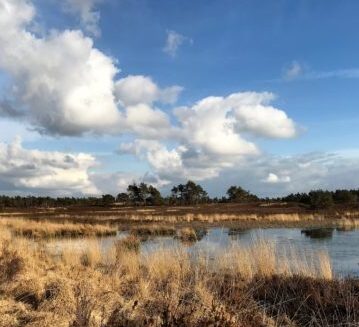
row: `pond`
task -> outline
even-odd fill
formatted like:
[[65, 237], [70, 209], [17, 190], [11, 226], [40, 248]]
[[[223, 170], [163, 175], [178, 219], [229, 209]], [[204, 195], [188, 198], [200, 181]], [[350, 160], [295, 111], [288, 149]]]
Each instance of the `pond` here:
[[[165, 248], [174, 248], [184, 244], [190, 252], [202, 251], [210, 256], [227, 250], [235, 245], [244, 246], [248, 246], [255, 240], [259, 238], [267, 240], [275, 243], [279, 255], [285, 255], [288, 248], [294, 248], [300, 251], [303, 256], [310, 257], [312, 253], [319, 251], [323, 251], [329, 254], [334, 272], [338, 276], [359, 276], [359, 229], [349, 230], [343, 230], [336, 228], [323, 228], [311, 229], [289, 228], [267, 228], [263, 229], [259, 228], [249, 229], [213, 228], [208, 228], [199, 231], [200, 238], [197, 242], [185, 243], [173, 236], [153, 237], [149, 238], [141, 242], [141, 252], [145, 253]], [[91, 240], [81, 239], [65, 240], [57, 240], [51, 242], [51, 247], [58, 248], [68, 247], [82, 249]], [[100, 247], [105, 250], [112, 246], [115, 241], [128, 235], [128, 232], [119, 232], [116, 236], [99, 239]]]

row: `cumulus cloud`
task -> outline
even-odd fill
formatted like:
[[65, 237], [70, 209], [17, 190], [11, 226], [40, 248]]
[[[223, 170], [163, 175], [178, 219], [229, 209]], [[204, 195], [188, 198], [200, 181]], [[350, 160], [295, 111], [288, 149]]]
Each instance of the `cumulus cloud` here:
[[36, 11], [30, 2], [22, 0], [2, 0], [0, 8], [0, 42], [3, 53], [0, 57], [0, 67], [8, 73], [13, 79], [13, 97], [21, 106], [26, 107], [29, 118], [38, 130], [54, 134], [76, 135], [87, 131], [100, 132], [105, 128], [110, 128], [120, 123], [121, 115], [117, 108], [112, 91], [114, 77], [118, 70], [112, 59], [93, 47], [93, 42], [79, 31], [54, 32], [42, 38], [37, 37], [29, 32], [26, 28], [33, 19]]
[[183, 89], [183, 87], [177, 86], [173, 86], [165, 88], [159, 88], [153, 81], [150, 77], [141, 75], [130, 75], [117, 81], [115, 85], [115, 92], [116, 98], [123, 106], [127, 106], [136, 105], [140, 103], [151, 104], [158, 101], [159, 102], [171, 104], [175, 103], [177, 100], [179, 95]]
[[[154, 129], [162, 131], [169, 126], [166, 114], [155, 108], [149, 107], [153, 102], [174, 103], [182, 89], [179, 85], [161, 89], [149, 77], [139, 76], [129, 76], [116, 81], [116, 75], [120, 72], [115, 60], [94, 47], [93, 40], [77, 30], [54, 31], [41, 37], [30, 32], [30, 24], [34, 22], [36, 11], [31, 2], [23, 0], [1, 0], [0, 5], [0, 45], [2, 50], [0, 58], [0, 68], [11, 77], [11, 93], [7, 96], [11, 99], [12, 107], [2, 104], [0, 114], [14, 117], [22, 115], [22, 119], [30, 122], [38, 132], [54, 135], [80, 135], [85, 133], [104, 134], [139, 133], [143, 137], [152, 137]], [[133, 117], [140, 117], [143, 113], [148, 120], [135, 121]], [[163, 122], [164, 126], [159, 129], [159, 122]], [[147, 107], [138, 105], [146, 103]], [[78, 4], [83, 2], [73, 2]]]
[[181, 125], [182, 133], [187, 142], [199, 147], [209, 154], [234, 156], [238, 156], [258, 154], [259, 152], [255, 144], [244, 139], [241, 134], [245, 132], [253, 133], [252, 135], [276, 138], [288, 138], [296, 136], [296, 127], [293, 121], [287, 117], [286, 112], [268, 105], [274, 99], [274, 95], [266, 92], [262, 93], [252, 92], [238, 92], [225, 97], [208, 97], [201, 100], [191, 107], [182, 107], [177, 109], [175, 113]]
[[157, 141], [141, 140], [136, 140], [133, 142], [121, 144], [119, 150], [120, 154], [126, 153], [135, 155], [141, 159], [147, 161], [153, 170], [154, 175], [158, 177], [158, 183], [165, 185], [169, 184], [177, 180], [184, 179], [204, 180], [218, 176], [220, 169], [221, 163], [212, 164], [208, 164], [210, 158], [204, 154], [194, 153], [185, 146], [181, 145], [174, 148], [170, 149], [165, 145]]
[[56, 152], [33, 150], [25, 149], [22, 145], [20, 138], [16, 138], [11, 144], [0, 143], [0, 185], [1, 191], [9, 191], [14, 190], [32, 193], [36, 193], [47, 192], [53, 194], [59, 194], [63, 195], [68, 194], [96, 194], [100, 192], [90, 180], [89, 175], [89, 169], [96, 165], [96, 161], [94, 157], [88, 154], [81, 153], [75, 154], [60, 152]]
[[104, 0], [65, 0], [64, 6], [64, 10], [79, 16], [82, 25], [86, 31], [97, 37], [101, 34], [99, 26], [100, 16], [100, 12], [95, 9], [97, 4]]
[[223, 105], [233, 108], [236, 124], [240, 131], [245, 131], [250, 132], [256, 135], [272, 138], [291, 138], [296, 136], [297, 130], [295, 124], [292, 119], [290, 119], [284, 111], [270, 106], [269, 103], [275, 98], [274, 94], [267, 92], [257, 93], [259, 92], [244, 92], [233, 94], [224, 99], [225, 104]]
[[[174, 105], [183, 89], [179, 86], [162, 87], [156, 84], [151, 77], [143, 75], [131, 75], [118, 79], [119, 68], [116, 60], [96, 48], [92, 39], [79, 30], [50, 31], [40, 35], [32, 32], [31, 25], [36, 23], [36, 9], [29, 0], [0, 0], [0, 67], [10, 78], [10, 85], [6, 100], [0, 98], [0, 116], [25, 122], [40, 133], [61, 136], [78, 136], [86, 134], [105, 134], [118, 135], [129, 132], [136, 141], [121, 146], [121, 152], [130, 152], [148, 162], [152, 169], [151, 179], [161, 186], [179, 178], [201, 180], [213, 179], [224, 171], [238, 167], [249, 158], [258, 157], [261, 152], [252, 137], [281, 138], [295, 137], [297, 131], [295, 124], [284, 111], [271, 105], [275, 95], [265, 92], [241, 92], [222, 97], [209, 96], [193, 104], [176, 108], [168, 113], [158, 108], [164, 104]], [[115, 176], [87, 173], [95, 160], [93, 156], [83, 157], [74, 156], [80, 168], [68, 168], [60, 170], [49, 165], [37, 179], [31, 175], [7, 181], [10, 185], [30, 189], [44, 189], [59, 186], [60, 190], [78, 192], [81, 188], [85, 192], [98, 189], [97, 184], [106, 186], [106, 178], [116, 180], [122, 185], [120, 181], [124, 180], [121, 174]], [[92, 15], [97, 1], [71, 0], [73, 10], [84, 15], [84, 22], [95, 22]], [[178, 48], [187, 38], [173, 31], [169, 31], [165, 51], [174, 56]], [[77, 188], [70, 183], [71, 174], [83, 175], [84, 181]], [[35, 160], [35, 150], [25, 150], [18, 143], [19, 152], [29, 156], [28, 161]], [[42, 157], [62, 157], [64, 153], [40, 152]], [[280, 177], [275, 169], [265, 174], [273, 173]], [[60, 183], [62, 177], [64, 185]]]
[[255, 154], [259, 151], [254, 144], [245, 140], [235, 131], [236, 121], [234, 117], [230, 116], [231, 108], [226, 107], [225, 99], [221, 97], [209, 97], [200, 101], [191, 107], [184, 107], [178, 108], [175, 112], [178, 119], [181, 124], [182, 134], [186, 141], [190, 141], [192, 145], [200, 148], [208, 154], [233, 156]]
[[[268, 105], [275, 97], [269, 93], [243, 92], [232, 94], [226, 97], [208, 97], [201, 100], [189, 107], [180, 107], [173, 111], [178, 121], [176, 133], [176, 144], [169, 145], [155, 140], [151, 141], [140, 139], [120, 146], [120, 152], [131, 153], [148, 162], [160, 179], [167, 181], [175, 180], [181, 178], [189, 178], [197, 180], [204, 180], [217, 177], [223, 171], [237, 166], [248, 158], [258, 157], [261, 153], [257, 146], [243, 135], [250, 133], [256, 136], [262, 136], [276, 138], [288, 138], [296, 135], [296, 128], [294, 122], [281, 110]], [[283, 177], [280, 181], [284, 182], [288, 180]]]
[[177, 32], [172, 30], [168, 30], [167, 32], [167, 36], [166, 43], [163, 49], [163, 51], [172, 57], [175, 57], [179, 48], [183, 43], [187, 41], [191, 43], [194, 42], [189, 38]]
[[171, 125], [168, 116], [162, 111], [158, 109], [154, 109], [146, 104], [137, 104], [126, 108], [126, 121], [129, 126], [131, 126], [131, 131], [139, 135], [145, 136], [149, 138], [163, 138], [168, 137], [171, 133]]

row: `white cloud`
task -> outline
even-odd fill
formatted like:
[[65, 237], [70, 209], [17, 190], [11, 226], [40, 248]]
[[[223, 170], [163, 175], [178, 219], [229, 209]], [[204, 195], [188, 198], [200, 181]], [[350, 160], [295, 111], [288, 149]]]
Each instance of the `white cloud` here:
[[296, 127], [292, 119], [290, 119], [284, 111], [270, 106], [269, 103], [276, 97], [271, 93], [265, 92], [261, 93], [253, 92], [244, 92], [230, 95], [225, 100], [225, 105], [233, 108], [237, 126], [242, 131], [247, 131], [259, 136], [274, 138], [291, 138], [297, 135]]
[[266, 183], [274, 184], [281, 183], [289, 183], [291, 180], [290, 176], [279, 176], [273, 173], [269, 173], [267, 177], [263, 180]]
[[[186, 179], [203, 180], [214, 178], [224, 171], [238, 166], [248, 158], [260, 156], [260, 151], [254, 143], [246, 139], [242, 134], [250, 132], [256, 136], [261, 136], [277, 138], [286, 138], [295, 136], [296, 130], [293, 121], [288, 118], [284, 112], [267, 104], [273, 99], [273, 94], [267, 93], [244, 92], [232, 94], [227, 97], [206, 97], [190, 107], [179, 107], [174, 112], [178, 120], [177, 130], [173, 132], [172, 136], [176, 136], [177, 144], [169, 146], [158, 141], [151, 141], [139, 139], [131, 143], [120, 145], [120, 151], [134, 154], [150, 164], [154, 172], [160, 179], [168, 181], [175, 180], [182, 178]], [[282, 182], [288, 182], [284, 176]], [[145, 114], [138, 113], [145, 118]]]
[[[87, 131], [100, 132], [104, 129], [112, 128], [120, 123], [121, 115], [117, 108], [112, 91], [114, 77], [118, 70], [112, 59], [93, 47], [93, 42], [79, 31], [54, 32], [42, 38], [37, 37], [24, 28], [34, 19], [35, 10], [27, 1], [21, 0], [12, 1], [2, 0], [2, 7], [0, 7], [0, 43], [2, 50], [2, 54], [0, 58], [0, 67], [12, 77], [14, 92], [11, 96], [16, 99], [17, 104], [27, 108], [28, 117], [38, 130], [53, 134], [64, 134], [71, 135], [80, 134]], [[6, 23], [10, 20], [10, 24]]]
[[179, 48], [183, 43], [187, 41], [191, 43], [194, 42], [189, 38], [177, 32], [172, 30], [168, 30], [167, 32], [167, 36], [166, 43], [163, 49], [163, 51], [172, 57], [175, 57]]
[[97, 194], [99, 191], [89, 179], [89, 169], [96, 165], [96, 161], [94, 157], [90, 155], [82, 153], [73, 154], [69, 153], [32, 150], [24, 149], [19, 138], [16, 138], [11, 144], [0, 143], [0, 187], [1, 191], [11, 191], [13, 190], [25, 192], [36, 193], [47, 192], [51, 194], [65, 195], [78, 194]]
[[97, 4], [104, 0], [65, 0], [64, 7], [65, 11], [78, 15], [82, 24], [86, 31], [97, 37], [99, 36], [101, 32], [99, 26], [100, 16], [100, 12], [95, 10]]
[[177, 109], [176, 114], [179, 120], [182, 124], [183, 134], [193, 143], [199, 145], [206, 150], [217, 154], [240, 155], [245, 155], [259, 153], [255, 145], [243, 139], [240, 134], [243, 132], [248, 132], [254, 135], [275, 138], [288, 138], [296, 136], [296, 127], [293, 121], [287, 117], [286, 112], [268, 105], [274, 99], [274, 95], [266, 92], [262, 93], [252, 92], [238, 92], [225, 97], [209, 97], [202, 100], [190, 108], [186, 107]]
[[[11, 80], [6, 100], [0, 99], [0, 115], [27, 123], [36, 130], [50, 135], [69, 136], [88, 134], [132, 134], [137, 140], [122, 147], [122, 151], [131, 152], [147, 161], [154, 171], [151, 178], [161, 185], [180, 178], [201, 180], [212, 179], [229, 169], [240, 166], [249, 158], [258, 157], [260, 152], [252, 137], [288, 138], [296, 136], [296, 126], [285, 112], [270, 105], [275, 96], [270, 93], [245, 92], [235, 93], [225, 97], [207, 97], [192, 105], [177, 108], [168, 114], [157, 107], [163, 104], [174, 104], [182, 90], [181, 86], [160, 87], [150, 77], [142, 75], [130, 75], [117, 80], [117, 75], [120, 70], [115, 59], [108, 56], [94, 46], [93, 40], [78, 30], [51, 31], [40, 35], [32, 32], [31, 25], [35, 23], [36, 10], [29, 0], [0, 0], [0, 67]], [[57, 164], [66, 153], [38, 152], [23, 149], [19, 143], [21, 158], [38, 162], [40, 175], [17, 175], [12, 179], [6, 179], [6, 183], [15, 187], [37, 190], [57, 188], [66, 192], [86, 192], [99, 189], [96, 185], [101, 185], [100, 190], [106, 190], [106, 181], [112, 178], [122, 185], [123, 175], [88, 173], [95, 161], [94, 157], [83, 154], [74, 155], [76, 166], [60, 169]], [[189, 39], [173, 31], [169, 31], [166, 52], [173, 56], [184, 41]], [[77, 12], [94, 13], [95, 1], [86, 1], [72, 0]], [[55, 165], [45, 164], [46, 158], [51, 158]], [[274, 168], [270, 173], [280, 176]], [[4, 169], [4, 177], [11, 167]], [[131, 178], [142, 178], [129, 174]]]
[[171, 134], [171, 125], [168, 116], [162, 111], [158, 109], [154, 109], [146, 104], [137, 104], [126, 108], [126, 122], [130, 130], [135, 133], [144, 137], [151, 138], [159, 139], [167, 137]]
[[225, 100], [221, 97], [209, 97], [200, 101], [191, 107], [182, 107], [177, 109], [175, 113], [181, 124], [183, 138], [186, 138], [186, 142], [190, 142], [193, 146], [198, 147], [205, 152], [209, 154], [231, 156], [257, 154], [258, 150], [254, 144], [243, 139], [235, 130], [236, 122], [234, 118], [230, 116], [231, 108], [226, 107]]
[[[205, 155], [192, 153], [186, 146], [178, 146], [172, 149], [168, 149], [165, 145], [157, 141], [141, 140], [136, 140], [131, 143], [125, 143], [120, 145], [119, 153], [129, 153], [138, 156], [139, 158], [148, 162], [152, 168], [155, 175], [161, 183], [165, 185], [170, 183], [179, 179], [187, 179], [202, 180], [218, 176], [221, 164], [220, 162], [214, 163], [212, 159]], [[198, 154], [200, 158], [196, 157]]]
[[[166, 114], [157, 109], [140, 106], [135, 110], [134, 105], [147, 104], [154, 102], [174, 103], [182, 89], [179, 85], [160, 89], [149, 77], [139, 76], [129, 76], [116, 82], [115, 77], [119, 70], [115, 60], [94, 47], [93, 40], [77, 30], [54, 31], [41, 37], [30, 32], [29, 24], [33, 23], [36, 12], [32, 4], [25, 0], [0, 0], [0, 45], [2, 50], [0, 58], [0, 69], [4, 70], [11, 78], [11, 91], [8, 96], [11, 100], [12, 107], [1, 104], [0, 114], [10, 116], [21, 116], [21, 120], [28, 121], [34, 128], [42, 133], [54, 135], [80, 135], [85, 133], [104, 134], [138, 133], [143, 137], [152, 137], [155, 129], [161, 131], [169, 127]], [[144, 114], [147, 120], [142, 119], [139, 113]], [[161, 121], [165, 126], [158, 128]], [[125, 109], [122, 105], [131, 107]], [[140, 119], [137, 123], [136, 118]]]
[[130, 75], [117, 81], [115, 85], [115, 92], [116, 98], [122, 105], [127, 106], [136, 105], [141, 103], [150, 104], [158, 101], [159, 102], [172, 104], [176, 102], [183, 88], [179, 86], [173, 86], [166, 88], [162, 89], [157, 86], [150, 77], [145, 76], [141, 75]]
[[296, 78], [302, 74], [303, 74], [303, 68], [299, 62], [295, 61], [293, 61], [290, 66], [285, 69], [284, 74], [284, 79], [289, 80], [295, 79]]
[[283, 70], [283, 79], [287, 81], [296, 80], [309, 80], [328, 79], [332, 78], [351, 79], [355, 79], [359, 78], [359, 68], [337, 69], [325, 71], [317, 71], [309, 69], [306, 65], [301, 64], [297, 61], [293, 61], [290, 65]]

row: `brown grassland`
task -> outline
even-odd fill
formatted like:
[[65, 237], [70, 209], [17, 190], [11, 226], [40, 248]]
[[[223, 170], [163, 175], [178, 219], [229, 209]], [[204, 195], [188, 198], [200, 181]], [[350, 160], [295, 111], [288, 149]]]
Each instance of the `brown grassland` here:
[[[90, 247], [82, 249], [64, 249], [60, 252], [51, 252], [45, 242], [30, 240], [28, 233], [18, 232], [26, 227], [35, 229], [34, 235], [42, 235], [44, 229], [53, 237], [59, 236], [57, 230], [63, 230], [67, 224], [73, 230], [72, 224], [46, 223], [20, 220], [19, 226], [12, 217], [13, 221], [2, 221], [0, 227], [0, 327], [48, 327], [52, 326], [81, 327], [158, 326], [211, 326], [266, 327], [285, 326], [290, 327], [313, 326], [359, 326], [359, 281], [355, 279], [339, 279], [333, 276], [330, 261], [326, 253], [314, 253], [311, 259], [292, 248], [288, 248], [286, 256], [278, 256], [274, 244], [262, 239], [256, 239], [249, 247], [234, 247], [218, 256], [210, 257], [205, 253], [191, 254], [184, 247], [158, 250], [147, 254], [141, 253], [139, 236], [134, 232], [104, 251], [95, 240]], [[102, 230], [99, 226], [80, 224], [81, 228], [93, 231], [88, 235], [93, 235]], [[186, 239], [194, 237], [193, 230], [182, 229], [179, 235]], [[102, 226], [107, 231], [114, 231], [110, 227]]]
[[24, 237], [37, 239], [71, 237], [95, 237], [116, 235], [116, 228], [98, 224], [93, 225], [91, 224], [74, 223], [64, 222], [60, 223], [44, 221], [38, 222], [24, 219], [12, 218], [0, 219], [0, 227], [10, 229], [15, 235]]
[[150, 223], [179, 224], [227, 224], [234, 223], [258, 225], [295, 225], [299, 224], [316, 225], [327, 225], [342, 219], [352, 220], [359, 218], [359, 209], [338, 206], [329, 210], [312, 210], [296, 204], [286, 203], [251, 203], [247, 204], [233, 203], [223, 203], [221, 204], [207, 204], [188, 206], [166, 206], [134, 207], [115, 205], [106, 207], [96, 206], [87, 207], [77, 206], [54, 208], [29, 209], [25, 210], [9, 209], [0, 213], [0, 217], [8, 218], [17, 217], [23, 217], [29, 219], [41, 221], [47, 220], [49, 221], [100, 224], [127, 224]]

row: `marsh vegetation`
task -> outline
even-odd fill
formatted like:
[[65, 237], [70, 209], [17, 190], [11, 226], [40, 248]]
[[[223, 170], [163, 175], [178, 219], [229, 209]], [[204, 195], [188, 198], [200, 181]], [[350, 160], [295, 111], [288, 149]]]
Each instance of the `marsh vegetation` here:
[[[300, 326], [354, 326], [359, 324], [359, 283], [357, 279], [339, 278], [333, 274], [330, 258], [326, 252], [316, 251], [307, 256], [294, 247], [287, 248], [286, 255], [279, 254], [276, 244], [264, 238], [254, 239], [245, 246], [233, 246], [215, 255], [202, 251], [192, 252], [180, 245], [170, 248], [161, 248], [145, 253], [140, 250], [142, 236], [131, 233], [104, 250], [95, 239], [85, 248], [66, 248], [53, 252], [47, 247], [47, 243], [31, 239], [16, 231], [13, 225], [3, 222], [0, 237], [0, 327], [29, 327], [61, 326], [80, 327], [157, 326], [241, 326], [245, 327]], [[183, 228], [176, 232], [185, 240], [199, 236], [195, 229]]]
[[11, 218], [9, 219], [0, 219], [0, 226], [3, 228], [7, 228], [15, 235], [29, 238], [40, 239], [52, 238], [75, 237], [95, 237], [116, 235], [116, 228], [101, 224], [86, 224], [65, 222], [61, 223], [46, 221], [41, 221], [41, 222], [22, 219]]

